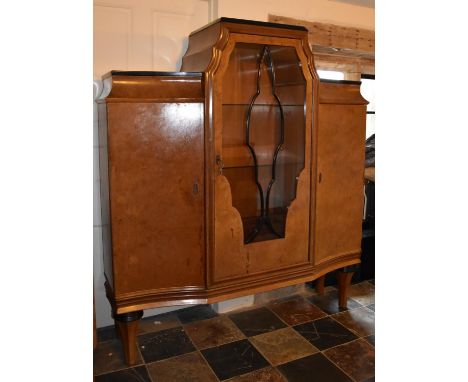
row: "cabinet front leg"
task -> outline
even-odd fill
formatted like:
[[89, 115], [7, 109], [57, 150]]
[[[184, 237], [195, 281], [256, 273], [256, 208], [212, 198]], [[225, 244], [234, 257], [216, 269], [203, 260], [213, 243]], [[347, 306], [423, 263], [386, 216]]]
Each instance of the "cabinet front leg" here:
[[136, 338], [138, 333], [139, 321], [143, 315], [143, 311], [134, 311], [136, 312], [124, 313], [126, 314], [115, 315], [115, 323], [116, 323], [120, 339], [123, 347], [125, 358], [126, 363], [130, 366], [135, 364], [137, 359], [137, 349]]
[[347, 302], [349, 290], [349, 285], [350, 287], [352, 277], [354, 273], [355, 267], [346, 267], [338, 271], [338, 278], [339, 300], [339, 308], [343, 309], [347, 308]]
[[318, 294], [322, 294], [324, 293], [325, 283], [325, 275], [322, 276], [315, 280], [315, 289], [317, 293]]

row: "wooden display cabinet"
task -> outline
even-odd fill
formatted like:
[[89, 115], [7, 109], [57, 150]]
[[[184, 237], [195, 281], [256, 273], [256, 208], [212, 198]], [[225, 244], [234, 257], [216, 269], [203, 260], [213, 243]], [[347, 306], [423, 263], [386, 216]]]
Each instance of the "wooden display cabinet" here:
[[360, 262], [361, 224], [362, 213], [366, 102], [360, 95], [360, 82], [318, 80], [307, 38], [307, 31], [304, 27], [223, 18], [191, 34], [180, 72], [111, 72], [104, 77], [104, 93], [99, 105], [100, 159], [105, 277], [107, 293], [129, 364], [135, 363], [135, 340], [138, 324], [144, 309], [164, 306], [211, 303], [317, 279], [334, 270], [341, 269], [340, 284], [340, 304], [344, 306], [352, 267]]

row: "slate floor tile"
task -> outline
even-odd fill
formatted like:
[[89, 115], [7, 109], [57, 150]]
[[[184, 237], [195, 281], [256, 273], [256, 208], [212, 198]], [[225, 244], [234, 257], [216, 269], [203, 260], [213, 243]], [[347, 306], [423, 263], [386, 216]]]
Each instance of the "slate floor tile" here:
[[329, 360], [322, 353], [318, 353], [313, 355], [306, 357], [278, 366], [278, 370], [286, 377], [289, 382], [353, 382], [353, 380], [349, 377]]
[[218, 314], [208, 305], [197, 305], [192, 307], [191, 307], [180, 310], [176, 312], [178, 318], [182, 324], [186, 324], [197, 321], [201, 320], [208, 319], [218, 316]]
[[370, 335], [363, 338], [366, 340], [375, 347], [375, 333], [374, 335]]
[[157, 361], [183, 354], [196, 350], [189, 338], [182, 327], [178, 327], [174, 328], [168, 329], [162, 331], [140, 335], [137, 339], [140, 350], [146, 363]]
[[375, 286], [367, 281], [365, 281], [358, 284], [354, 284], [349, 287], [349, 297], [356, 301], [362, 305], [369, 305], [375, 303]]
[[223, 380], [254, 371], [258, 369], [263, 368], [269, 365], [267, 360], [263, 357], [247, 339], [242, 340], [203, 350], [201, 352], [219, 379]]
[[110, 326], [109, 326], [101, 328], [97, 328], [96, 332], [97, 336], [98, 343], [104, 342], [112, 340], [118, 339], [117, 333], [114, 325]]
[[140, 367], [135, 367], [122, 370], [110, 373], [101, 375], [95, 377], [95, 382], [152, 382], [149, 376], [145, 366], [138, 366]]
[[265, 307], [254, 309], [237, 313], [231, 314], [228, 316], [247, 337], [257, 335], [275, 330], [286, 327], [286, 326], [275, 314]]
[[293, 329], [288, 327], [286, 328], [263, 334], [250, 338], [250, 341], [270, 363], [270, 364], [274, 366], [292, 361], [292, 360], [304, 357], [318, 352], [318, 349], [310, 343], [303, 337]]
[[358, 338], [356, 335], [340, 324], [329, 317], [324, 318], [295, 326], [294, 329], [316, 347], [320, 350], [322, 350], [348, 342]]
[[146, 317], [141, 320], [139, 324], [139, 334], [150, 333], [167, 329], [172, 328], [178, 326], [182, 326], [178, 318], [176, 313], [172, 312], [168, 313]]
[[357, 308], [362, 305], [350, 298], [348, 298], [347, 309], [339, 308], [338, 299], [338, 291], [335, 290], [330, 292], [319, 295], [315, 295], [308, 298], [311, 303], [317, 306], [322, 310], [329, 314], [334, 314], [343, 311]]
[[187, 334], [198, 349], [204, 349], [209, 347], [218, 346], [231, 342], [237, 341], [245, 338], [244, 334], [236, 326], [227, 316], [220, 316], [211, 319], [199, 321], [186, 325], [184, 328]]
[[[99, 343], [93, 354], [94, 362], [94, 373], [95, 375], [107, 373], [115, 371], [122, 369], [128, 368], [125, 362], [123, 350], [120, 340], [115, 340]], [[142, 364], [143, 360], [137, 350], [137, 361], [136, 365]]]
[[364, 381], [374, 376], [375, 372], [375, 360], [374, 347], [362, 338], [355, 341], [350, 342], [324, 351], [324, 355], [332, 361], [348, 375], [358, 382]]
[[214, 373], [201, 355], [197, 352], [193, 352], [168, 359], [147, 364], [148, 371], [153, 381], [162, 382], [217, 382], [218, 380]]
[[335, 320], [339, 322], [344, 326], [358, 335], [362, 337], [374, 334], [375, 330], [375, 313], [372, 311], [364, 307], [355, 309], [339, 313], [332, 316]]
[[288, 382], [283, 375], [282, 377], [281, 372], [270, 366], [265, 368], [257, 370], [253, 372], [234, 377], [227, 380], [227, 382]]
[[309, 321], [325, 317], [327, 314], [320, 309], [303, 298], [299, 297], [300, 298], [296, 298], [284, 301], [273, 303], [267, 307], [276, 314], [285, 322], [289, 325], [295, 325]]

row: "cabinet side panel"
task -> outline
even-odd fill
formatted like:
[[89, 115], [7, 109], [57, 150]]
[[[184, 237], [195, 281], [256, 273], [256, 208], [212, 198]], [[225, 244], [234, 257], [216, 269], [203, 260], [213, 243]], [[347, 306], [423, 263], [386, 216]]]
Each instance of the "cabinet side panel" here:
[[337, 256], [350, 253], [359, 253], [361, 249], [361, 240], [363, 197], [363, 180], [365, 149], [365, 105], [319, 104], [318, 156], [318, 182], [316, 200], [316, 243], [315, 260], [316, 264]]
[[104, 271], [106, 278], [113, 288], [112, 248], [111, 243], [110, 218], [109, 201], [109, 190], [108, 167], [107, 133], [107, 105], [104, 103], [98, 103], [98, 110], [99, 154], [100, 182], [101, 206], [102, 232], [103, 254], [103, 259]]
[[128, 293], [188, 286], [204, 286], [204, 254], [204, 182], [203, 103], [113, 103], [108, 105], [109, 135], [109, 168], [115, 290], [117, 296]]

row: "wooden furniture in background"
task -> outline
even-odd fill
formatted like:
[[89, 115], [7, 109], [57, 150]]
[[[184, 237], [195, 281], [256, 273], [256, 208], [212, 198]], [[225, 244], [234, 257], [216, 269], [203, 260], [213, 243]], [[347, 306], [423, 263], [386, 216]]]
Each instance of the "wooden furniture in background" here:
[[[99, 106], [100, 154], [104, 260], [107, 293], [129, 364], [135, 363], [135, 340], [138, 324], [144, 309], [166, 306], [211, 303], [314, 280], [334, 270], [351, 268], [360, 262], [361, 223], [364, 158], [366, 101], [360, 95], [359, 82], [319, 82], [304, 27], [223, 18], [191, 34], [180, 72], [110, 72], [104, 79], [105, 92]], [[339, 286], [344, 297], [349, 278], [345, 276]]]

